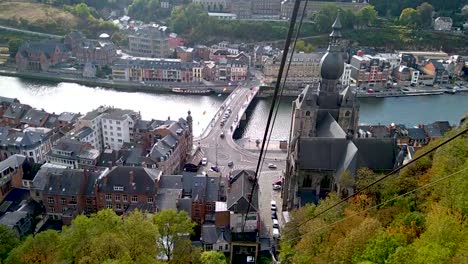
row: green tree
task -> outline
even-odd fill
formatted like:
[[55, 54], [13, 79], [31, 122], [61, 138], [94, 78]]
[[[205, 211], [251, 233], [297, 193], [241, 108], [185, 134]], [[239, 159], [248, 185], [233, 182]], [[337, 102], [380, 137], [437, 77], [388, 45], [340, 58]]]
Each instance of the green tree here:
[[412, 26], [416, 25], [418, 22], [418, 12], [413, 8], [406, 8], [402, 10], [399, 20], [402, 24]]
[[8, 41], [8, 45], [9, 49], [10, 57], [15, 57], [19, 49], [23, 42], [23, 40], [15, 38], [13, 38]]
[[52, 230], [48, 230], [39, 233], [34, 236], [28, 236], [25, 241], [11, 251], [8, 257], [5, 262], [7, 264], [21, 264], [40, 263], [49, 264], [58, 263], [59, 257], [59, 242], [60, 236], [58, 232]]
[[313, 52], [315, 49], [316, 48], [312, 45], [308, 43], [303, 40], [298, 40], [300, 41], [297, 41], [295, 50], [298, 52], [302, 52], [309, 53]]
[[206, 251], [202, 253], [200, 258], [201, 264], [227, 264], [227, 261], [225, 256], [222, 252], [216, 251]]
[[162, 255], [169, 261], [173, 260], [174, 254], [178, 246], [186, 246], [183, 242], [189, 241], [189, 237], [193, 232], [193, 228], [195, 224], [192, 223], [186, 212], [183, 211], [179, 213], [172, 209], [170, 210], [165, 210], [160, 212], [153, 217], [154, 224], [156, 225], [159, 235], [157, 242], [158, 246], [161, 251]]
[[423, 27], [430, 27], [432, 23], [432, 14], [434, 10], [433, 6], [430, 4], [426, 2], [423, 3], [417, 7], [418, 17], [419, 15], [420, 25]]
[[377, 20], [377, 11], [376, 11], [374, 6], [370, 5], [366, 5], [368, 6], [363, 7], [356, 15], [360, 25], [363, 26], [374, 26]]
[[14, 232], [9, 228], [3, 225], [0, 225], [0, 263], [6, 259], [11, 250], [17, 246], [19, 242], [18, 238]]
[[376, 264], [382, 264], [386, 263], [387, 259], [391, 255], [400, 247], [405, 246], [405, 239], [403, 235], [397, 234], [393, 234], [386, 232], [381, 232], [377, 237], [370, 241], [368, 243], [365, 249], [361, 254], [357, 254], [353, 256], [353, 262], [358, 263], [362, 261], [369, 261]]

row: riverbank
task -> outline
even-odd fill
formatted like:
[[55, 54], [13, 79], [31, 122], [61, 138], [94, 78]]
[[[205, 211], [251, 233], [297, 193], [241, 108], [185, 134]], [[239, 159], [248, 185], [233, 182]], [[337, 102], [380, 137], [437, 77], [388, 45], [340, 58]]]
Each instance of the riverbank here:
[[10, 69], [0, 68], [0, 75], [12, 77], [16, 77], [29, 80], [38, 80], [56, 83], [65, 82], [74, 83], [94, 87], [99, 87], [112, 89], [120, 91], [131, 92], [165, 93], [171, 93], [173, 88], [189, 88], [193, 90], [204, 90], [208, 88], [211, 89], [217, 93], [229, 93], [236, 88], [233, 86], [228, 86], [227, 84], [203, 85], [192, 83], [176, 83], [136, 82], [118, 81], [93, 78], [84, 78], [76, 76], [66, 76], [62, 74], [51, 73], [27, 72], [18, 72]]

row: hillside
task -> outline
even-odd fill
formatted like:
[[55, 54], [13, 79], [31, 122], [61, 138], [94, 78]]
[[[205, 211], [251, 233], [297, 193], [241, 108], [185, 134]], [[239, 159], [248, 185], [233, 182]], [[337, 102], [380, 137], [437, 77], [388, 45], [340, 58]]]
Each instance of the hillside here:
[[64, 10], [48, 5], [26, 2], [8, 2], [0, 2], [0, 23], [3, 25], [7, 25], [24, 29], [35, 30], [41, 32], [61, 34], [68, 33], [69, 29], [78, 27], [79, 19], [73, 14]]
[[[468, 133], [466, 133], [402, 170], [399, 175], [393, 175], [361, 193], [344, 203], [314, 218], [314, 216], [338, 202], [340, 198], [335, 195], [331, 195], [316, 206], [312, 205], [302, 208], [293, 214], [292, 220], [283, 230], [283, 238], [281, 244], [281, 263], [383, 263], [409, 263], [413, 264], [448, 263], [468, 263], [468, 202]], [[356, 182], [352, 182], [358, 190], [382, 176], [365, 169], [361, 169]], [[417, 152], [417, 156], [459, 132], [468, 128], [468, 122], [464, 122], [463, 126], [454, 131], [449, 132], [444, 139], [435, 141]]]

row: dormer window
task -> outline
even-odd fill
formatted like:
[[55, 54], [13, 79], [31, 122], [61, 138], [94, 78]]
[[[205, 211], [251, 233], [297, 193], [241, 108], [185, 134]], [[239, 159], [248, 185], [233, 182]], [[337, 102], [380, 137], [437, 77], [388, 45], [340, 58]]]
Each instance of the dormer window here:
[[114, 191], [124, 191], [124, 187], [122, 186], [115, 186], [113, 187]]

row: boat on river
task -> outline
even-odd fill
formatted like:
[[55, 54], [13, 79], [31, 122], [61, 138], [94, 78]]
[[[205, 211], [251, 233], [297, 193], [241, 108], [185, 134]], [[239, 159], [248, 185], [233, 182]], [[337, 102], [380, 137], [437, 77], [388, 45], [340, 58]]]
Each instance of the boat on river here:
[[210, 94], [214, 92], [213, 90], [209, 88], [203, 89], [199, 89], [181, 88], [174, 88], [171, 90], [173, 93], [184, 94], [201, 95], [205, 95]]

